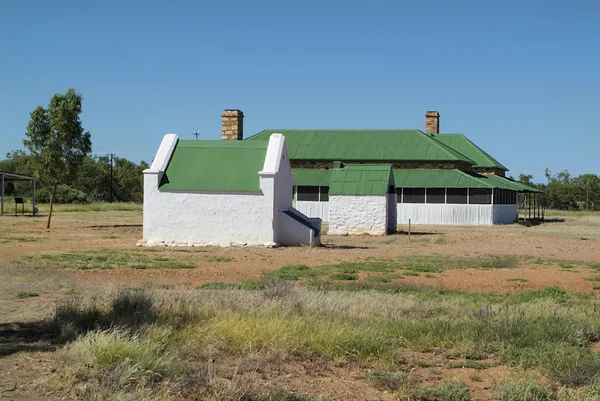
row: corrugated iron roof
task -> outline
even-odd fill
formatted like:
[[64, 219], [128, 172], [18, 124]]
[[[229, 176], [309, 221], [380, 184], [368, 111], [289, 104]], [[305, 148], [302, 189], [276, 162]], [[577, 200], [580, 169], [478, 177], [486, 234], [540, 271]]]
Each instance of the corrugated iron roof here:
[[495, 174], [484, 176], [486, 179], [495, 185], [508, 187], [507, 189], [511, 189], [520, 192], [528, 192], [543, 193], [544, 191], [538, 189], [516, 181], [511, 180], [507, 178], [499, 176]]
[[342, 168], [335, 168], [331, 176], [329, 195], [385, 195], [388, 191], [389, 185], [394, 183], [394, 179], [392, 173], [392, 166], [384, 164], [371, 165], [365, 164], [359, 164], [355, 165], [346, 165]]
[[248, 141], [259, 140], [266, 140], [272, 133], [280, 133], [285, 136], [288, 153], [291, 160], [322, 160], [361, 161], [415, 161], [438, 162], [462, 162], [470, 164], [476, 163], [467, 157], [419, 130], [265, 130], [247, 139]]
[[293, 176], [293, 185], [308, 186], [329, 186], [332, 174], [332, 170], [317, 169], [303, 168], [292, 168]]
[[480, 180], [479, 176], [474, 176], [456, 169], [447, 170], [431, 169], [397, 169], [393, 170], [395, 181], [397, 187], [410, 188], [494, 188], [484, 181]]
[[256, 141], [250, 142], [242, 141], [204, 140], [200, 141], [188, 140], [179, 140], [168, 165], [159, 188], [161, 190], [230, 191], [249, 192], [260, 192], [260, 186], [258, 172], [263, 169], [268, 141]]
[[446, 145], [469, 158], [476, 163], [473, 167], [490, 168], [497, 168], [508, 172], [508, 169], [495, 159], [472, 142], [462, 134], [433, 134], [432, 137], [439, 142]]

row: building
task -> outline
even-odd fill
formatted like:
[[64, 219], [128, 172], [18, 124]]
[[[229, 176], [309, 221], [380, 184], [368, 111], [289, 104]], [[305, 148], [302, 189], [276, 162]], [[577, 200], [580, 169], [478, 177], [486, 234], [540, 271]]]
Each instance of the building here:
[[280, 134], [272, 134], [262, 140], [250, 141], [200, 141], [180, 140], [175, 134], [169, 134], [164, 137], [151, 167], [144, 171], [144, 189], [143, 244], [148, 246], [257, 245], [273, 246], [282, 245], [320, 245], [321, 218], [308, 218], [292, 207], [292, 174], [284, 136]]
[[330, 182], [329, 193], [329, 234], [361, 234], [382, 235], [395, 232], [397, 227], [396, 190], [391, 164], [350, 164], [346, 165], [336, 164], [333, 170]]
[[[541, 191], [505, 178], [506, 167], [461, 134], [440, 134], [440, 116], [438, 112], [427, 112], [425, 116], [426, 133], [417, 129], [391, 130], [265, 130], [247, 139], [248, 141], [263, 140], [274, 132], [282, 133], [286, 138], [291, 164], [294, 174], [294, 205], [305, 215], [319, 217], [330, 223], [332, 205], [329, 195], [334, 164], [339, 162], [347, 166], [354, 164], [383, 164], [392, 166], [397, 195], [397, 223], [471, 225], [508, 224], [518, 219], [517, 193], [527, 193], [529, 214], [539, 218], [541, 206], [538, 195]], [[237, 135], [223, 135], [223, 139], [241, 139], [243, 115], [233, 124], [238, 128]]]

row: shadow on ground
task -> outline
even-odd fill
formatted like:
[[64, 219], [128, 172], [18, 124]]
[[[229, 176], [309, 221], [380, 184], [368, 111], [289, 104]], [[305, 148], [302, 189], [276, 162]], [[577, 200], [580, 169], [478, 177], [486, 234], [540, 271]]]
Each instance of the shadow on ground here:
[[4, 323], [0, 323], [0, 357], [11, 355], [20, 352], [54, 351], [57, 346], [65, 342], [59, 338], [56, 331], [45, 321], [29, 322], [25, 323], [21, 322]]

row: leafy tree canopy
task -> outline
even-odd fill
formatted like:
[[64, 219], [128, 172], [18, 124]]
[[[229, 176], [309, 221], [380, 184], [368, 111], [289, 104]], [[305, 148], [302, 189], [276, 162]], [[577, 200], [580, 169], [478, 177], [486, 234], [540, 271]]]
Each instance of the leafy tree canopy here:
[[77, 93], [71, 87], [65, 94], [57, 93], [51, 99], [47, 109], [39, 105], [31, 114], [31, 118], [27, 126], [26, 138], [23, 142], [31, 153], [34, 174], [41, 182], [49, 187], [50, 193], [50, 212], [47, 226], [49, 229], [52, 213], [52, 201], [58, 184], [63, 183], [76, 174], [86, 155], [91, 152], [91, 135], [83, 129], [80, 118], [82, 110], [82, 95]]

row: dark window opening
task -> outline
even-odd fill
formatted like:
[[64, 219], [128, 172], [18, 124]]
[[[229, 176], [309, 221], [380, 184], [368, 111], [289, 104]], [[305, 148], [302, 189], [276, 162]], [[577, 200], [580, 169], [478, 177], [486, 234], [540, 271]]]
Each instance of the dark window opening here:
[[318, 201], [319, 199], [319, 187], [317, 186], [298, 186], [297, 189], [297, 200], [300, 201]]
[[427, 192], [426, 202], [429, 203], [439, 204], [442, 203], [442, 204], [446, 202], [445, 197], [445, 189], [443, 188], [429, 188], [428, 187]]
[[396, 188], [397, 199], [397, 203], [402, 203], [402, 188]]
[[470, 189], [469, 196], [469, 204], [491, 204], [492, 193], [491, 189], [482, 189], [474, 188]]
[[324, 202], [328, 202], [329, 200], [329, 196], [328, 192], [330, 187], [322, 186], [320, 187], [319, 188], [320, 197], [319, 201]]
[[296, 201], [318, 201], [327, 202], [329, 199], [328, 190], [329, 192], [329, 187], [321, 186], [323, 187], [315, 186], [296, 186]]
[[425, 188], [404, 188], [404, 203], [425, 203]]
[[467, 204], [467, 194], [468, 190], [465, 188], [448, 188], [447, 191], [447, 203], [450, 204]]

